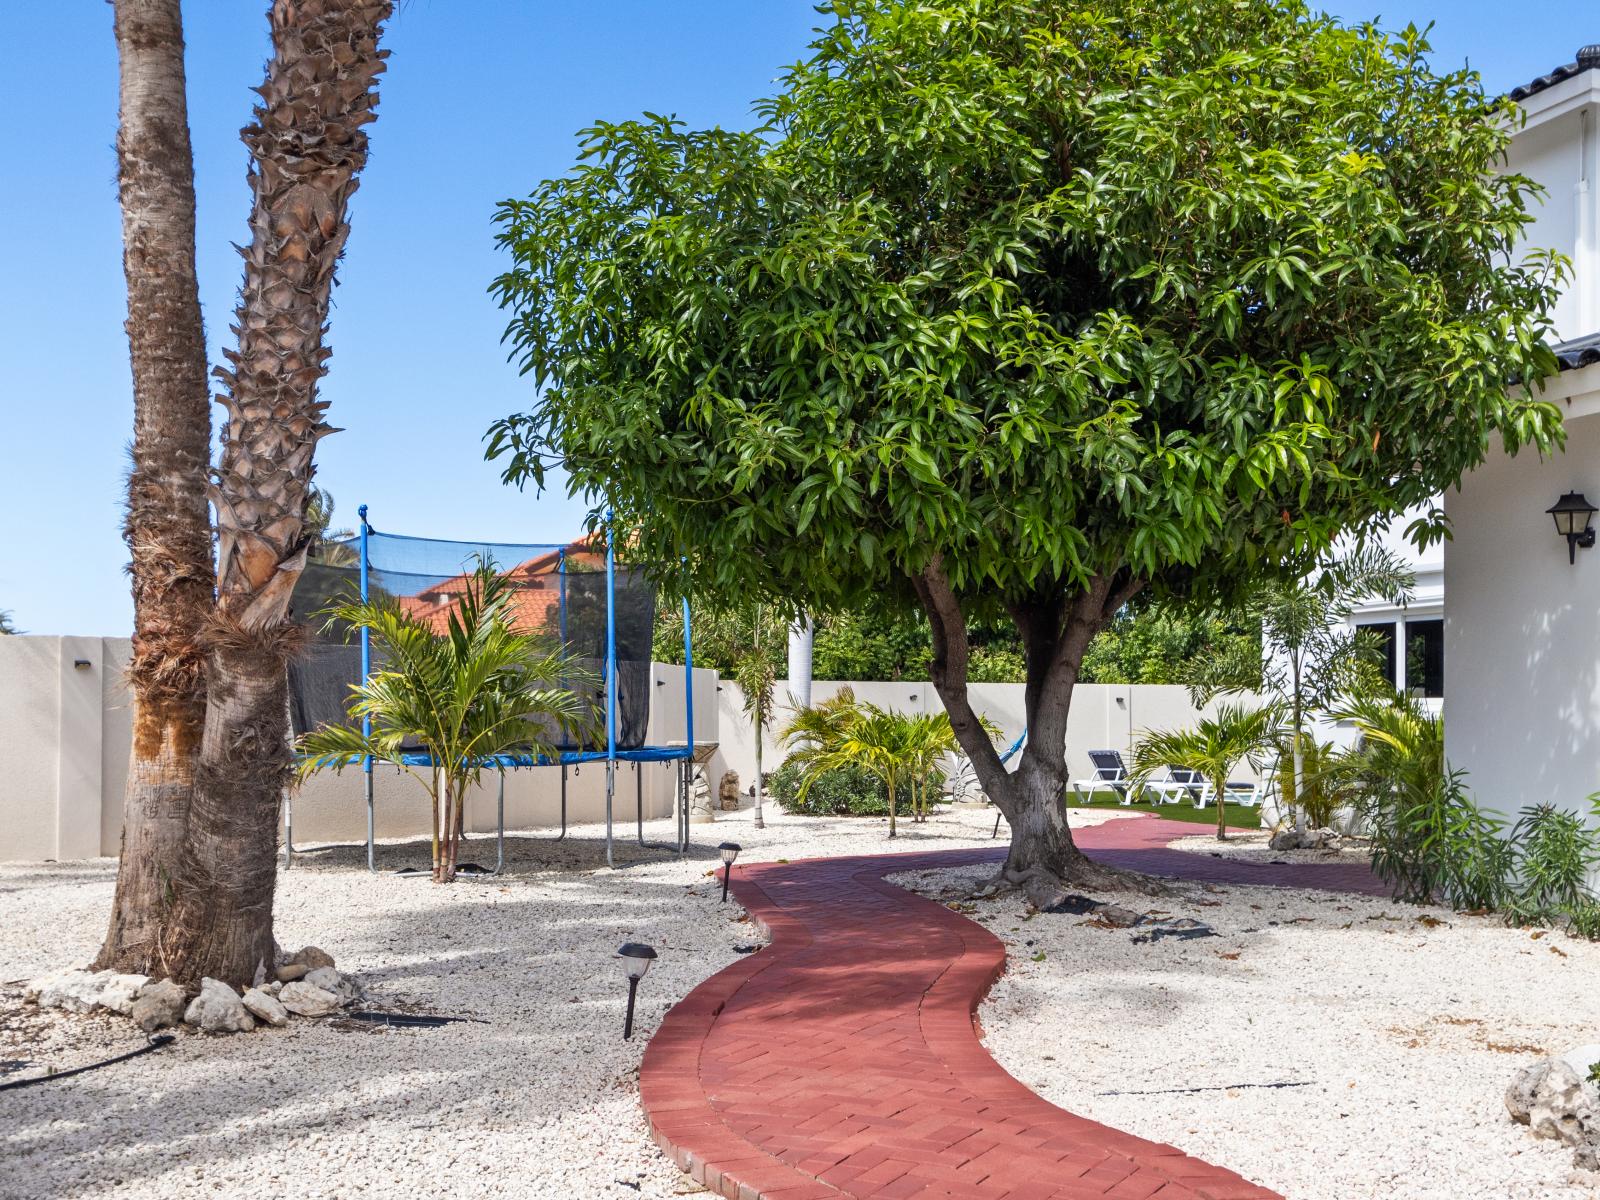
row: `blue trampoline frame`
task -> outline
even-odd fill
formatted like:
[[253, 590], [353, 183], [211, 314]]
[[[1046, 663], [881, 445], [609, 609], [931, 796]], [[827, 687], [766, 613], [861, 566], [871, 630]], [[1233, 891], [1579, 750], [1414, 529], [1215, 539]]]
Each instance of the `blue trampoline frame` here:
[[[563, 751], [555, 755], [493, 755], [482, 762], [498, 770], [497, 863], [492, 875], [500, 874], [504, 866], [504, 774], [507, 769], [561, 766], [561, 832], [554, 841], [567, 836], [567, 767], [603, 761], [606, 765], [605, 822], [606, 863], [614, 869], [614, 802], [617, 763], [635, 763], [637, 839], [640, 845], [686, 854], [689, 847], [689, 795], [695, 763], [692, 630], [689, 597], [683, 596], [685, 733], [684, 745], [617, 748], [618, 685], [615, 610], [616, 561], [613, 537], [613, 512], [608, 509], [605, 517], [606, 629], [604, 659], [606, 750]], [[675, 845], [645, 842], [642, 827], [642, 763], [679, 762], [675, 808], [676, 824]], [[363, 758], [363, 790], [367, 813], [367, 866], [376, 874], [374, 758], [369, 755]], [[373, 532], [367, 504], [359, 506], [359, 585], [361, 601], [369, 600], [370, 573], [369, 534]], [[560, 638], [565, 647], [567, 632], [566, 549], [558, 550]], [[372, 675], [370, 630], [360, 629], [361, 672], [363, 684]], [[434, 757], [425, 751], [401, 755], [402, 762], [409, 766], [432, 766]], [[292, 809], [285, 807], [285, 861], [292, 857]], [[363, 734], [371, 736], [371, 716], [363, 716]]]

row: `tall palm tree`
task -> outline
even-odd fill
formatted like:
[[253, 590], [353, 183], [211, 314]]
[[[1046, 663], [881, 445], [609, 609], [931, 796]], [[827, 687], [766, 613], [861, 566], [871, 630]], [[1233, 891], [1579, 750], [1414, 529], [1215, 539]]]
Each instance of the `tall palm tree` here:
[[235, 983], [247, 981], [274, 955], [275, 842], [281, 795], [291, 773], [286, 667], [301, 638], [287, 608], [310, 545], [305, 526], [313, 485], [315, 446], [331, 432], [316, 390], [332, 351], [323, 342], [335, 270], [349, 236], [348, 207], [369, 152], [365, 126], [376, 118], [377, 84], [387, 53], [378, 46], [382, 24], [391, 15], [391, 0], [273, 0], [268, 17], [273, 50], [253, 121], [241, 134], [250, 151], [253, 204], [237, 318], [238, 348], [225, 351], [232, 370], [218, 370], [226, 416], [213, 495], [217, 529], [217, 598], [205, 637], [208, 698], [184, 856], [176, 882], [177, 904], [165, 970], [182, 980], [208, 976]]
[[1210, 783], [1217, 810], [1217, 840], [1226, 840], [1226, 802], [1228, 777], [1242, 760], [1260, 770], [1262, 754], [1278, 737], [1280, 717], [1277, 706], [1250, 707], [1224, 702], [1213, 716], [1202, 718], [1193, 729], [1150, 733], [1141, 738], [1134, 749], [1134, 780], [1146, 779], [1168, 765], [1195, 771]]
[[16, 628], [13, 619], [13, 613], [9, 610], [0, 610], [0, 636], [18, 634], [22, 632]]
[[179, 0], [114, 0], [114, 28], [119, 64], [118, 188], [122, 219], [134, 420], [124, 537], [129, 549], [135, 632], [126, 676], [131, 696], [134, 734], [123, 803], [123, 843], [112, 913], [96, 966], [143, 973], [154, 971], [171, 912], [170, 889], [184, 845], [206, 702], [202, 634], [212, 611], [214, 580], [210, 518], [206, 494], [211, 428], [206, 352], [196, 273], [193, 162], [186, 104], [183, 34]]
[[[595, 689], [573, 678], [574, 669], [559, 647], [540, 635], [517, 632], [513, 625], [515, 589], [488, 561], [480, 561], [449, 612], [447, 633], [437, 635], [429, 623], [406, 613], [390, 598], [337, 605], [328, 612], [329, 626], [367, 630], [389, 664], [353, 689], [348, 725], [326, 726], [300, 737], [300, 776], [360, 764], [366, 756], [392, 764], [417, 778], [432, 798], [433, 878], [436, 883], [453, 882], [463, 833], [466, 796], [488, 770], [504, 770], [493, 761], [502, 754], [553, 755], [552, 729], [581, 737], [595, 734], [599, 725], [592, 705], [582, 698]], [[408, 746], [427, 750], [434, 766], [419, 767], [405, 761]], [[362, 721], [370, 721], [371, 733], [363, 733]]]

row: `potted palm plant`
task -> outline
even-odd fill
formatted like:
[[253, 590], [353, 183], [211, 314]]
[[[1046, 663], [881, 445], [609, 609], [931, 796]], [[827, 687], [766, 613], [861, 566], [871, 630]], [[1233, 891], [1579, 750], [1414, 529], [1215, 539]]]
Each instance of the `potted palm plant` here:
[[[300, 777], [328, 768], [337, 773], [369, 756], [402, 769], [421, 782], [432, 802], [432, 872], [434, 883], [453, 882], [463, 830], [466, 797], [488, 770], [505, 771], [499, 755], [552, 755], [551, 733], [589, 738], [598, 724], [592, 694], [556, 642], [537, 632], [519, 631], [513, 623], [514, 588], [488, 559], [480, 559], [450, 608], [446, 632], [441, 634], [388, 597], [334, 605], [325, 614], [330, 625], [367, 630], [385, 666], [351, 689], [350, 724], [322, 726], [298, 739]], [[426, 751], [428, 765], [406, 761]]]

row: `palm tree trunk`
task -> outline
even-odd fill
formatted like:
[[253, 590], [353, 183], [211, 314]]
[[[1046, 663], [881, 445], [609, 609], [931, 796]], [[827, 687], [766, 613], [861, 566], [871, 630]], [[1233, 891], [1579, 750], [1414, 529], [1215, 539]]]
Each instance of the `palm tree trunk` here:
[[1226, 774], [1213, 781], [1214, 800], [1217, 806], [1217, 823], [1216, 836], [1219, 841], [1227, 841], [1226, 822]]
[[277, 813], [290, 758], [284, 707], [258, 703], [258, 697], [282, 694], [286, 663], [298, 648], [299, 632], [288, 617], [288, 602], [309, 548], [304, 516], [312, 496], [315, 444], [330, 432], [316, 389], [331, 351], [322, 344], [335, 270], [349, 232], [348, 205], [368, 153], [364, 126], [372, 121], [385, 52], [379, 49], [381, 26], [391, 13], [390, 0], [274, 0], [269, 15], [273, 49], [254, 122], [241, 133], [251, 152], [250, 181], [254, 200], [237, 323], [238, 349], [226, 352], [233, 371], [219, 370], [227, 419], [213, 500], [218, 514], [218, 609], [210, 632], [206, 676], [210, 702], [189, 829], [196, 851], [179, 876], [179, 911], [170, 972], [184, 981], [206, 974], [234, 984], [250, 981], [263, 947], [271, 949]]
[[134, 611], [133, 654], [126, 674], [132, 697], [134, 735], [123, 805], [123, 846], [109, 927], [96, 967], [149, 974], [157, 968], [171, 901], [170, 885], [182, 853], [205, 709], [201, 634], [212, 608], [214, 581], [206, 484], [210, 450], [210, 408], [205, 345], [195, 268], [195, 203], [179, 0], [115, 0], [114, 23], [120, 66], [120, 108], [117, 153], [135, 417], [124, 536], [129, 547]]
[[764, 829], [763, 801], [764, 797], [762, 762], [762, 745], [764, 733], [764, 723], [765, 713], [758, 708], [755, 733], [754, 823], [754, 829]]
[[889, 831], [888, 836], [891, 840], [897, 836], [896, 823], [896, 790], [894, 777], [891, 775], [886, 777], [889, 811]]

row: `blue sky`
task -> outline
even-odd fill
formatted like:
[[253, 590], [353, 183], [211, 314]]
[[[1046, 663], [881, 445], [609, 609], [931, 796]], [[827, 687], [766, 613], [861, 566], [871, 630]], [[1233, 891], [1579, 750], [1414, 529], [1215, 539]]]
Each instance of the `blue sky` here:
[[[484, 289], [503, 264], [492, 243], [493, 203], [571, 167], [577, 130], [593, 120], [669, 111], [696, 125], [746, 125], [750, 105], [803, 50], [816, 14], [797, 0], [403, 0], [386, 39], [392, 54], [332, 318], [333, 362], [323, 390], [340, 433], [319, 446], [319, 477], [348, 521], [365, 501], [376, 526], [398, 532], [504, 541], [557, 541], [576, 531], [584, 511], [558, 488], [542, 497], [505, 488], [481, 457], [481, 435], [492, 419], [525, 405], [529, 391], [498, 345], [503, 321]], [[109, 6], [101, 0], [57, 0], [49, 4], [0, 4], [0, 357], [0, 605], [29, 633], [122, 635], [131, 623], [119, 519], [131, 417], [114, 155], [117, 72]], [[241, 269], [229, 243], [246, 240], [245, 152], [238, 140], [267, 52], [265, 1], [194, 0], [186, 5], [190, 115], [196, 156], [201, 294], [214, 363], [227, 334]], [[1476, 65], [1492, 89], [1506, 89], [1571, 59], [1581, 43], [1600, 40], [1591, 0], [1447, 0], [1365, 3], [1338, 0], [1330, 9], [1348, 21], [1380, 15], [1388, 26], [1435, 21], [1436, 63]]]

